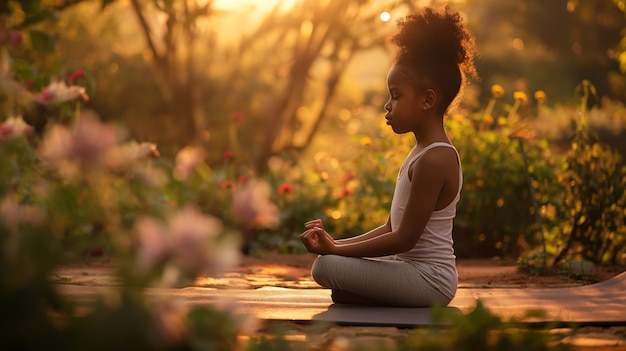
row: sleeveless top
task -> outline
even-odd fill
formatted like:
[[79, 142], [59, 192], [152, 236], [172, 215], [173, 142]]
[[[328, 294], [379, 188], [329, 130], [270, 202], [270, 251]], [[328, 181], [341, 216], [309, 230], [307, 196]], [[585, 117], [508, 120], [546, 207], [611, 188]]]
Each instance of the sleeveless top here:
[[408, 175], [408, 171], [412, 164], [418, 160], [421, 156], [429, 150], [436, 147], [450, 147], [456, 152], [459, 165], [459, 189], [455, 198], [449, 205], [442, 209], [433, 211], [417, 243], [411, 250], [395, 255], [397, 259], [410, 263], [425, 280], [448, 298], [452, 299], [456, 293], [458, 282], [452, 235], [453, 223], [456, 213], [456, 206], [460, 198], [460, 194], [463, 181], [460, 158], [456, 149], [452, 145], [442, 142], [434, 142], [418, 152], [414, 147], [405, 159], [399, 171], [391, 207], [391, 227], [392, 231], [398, 230], [410, 193], [411, 182]]

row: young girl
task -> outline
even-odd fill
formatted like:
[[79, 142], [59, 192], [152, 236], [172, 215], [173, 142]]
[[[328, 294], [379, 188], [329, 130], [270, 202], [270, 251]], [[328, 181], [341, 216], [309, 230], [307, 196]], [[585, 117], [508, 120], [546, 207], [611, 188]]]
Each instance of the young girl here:
[[436, 303], [447, 305], [455, 295], [458, 282], [452, 236], [453, 221], [462, 185], [462, 174], [459, 156], [444, 130], [443, 118], [464, 84], [466, 75], [477, 77], [473, 62], [475, 51], [473, 38], [463, 25], [460, 15], [447, 7], [440, 12], [428, 7], [420, 15], [412, 15], [398, 21], [398, 31], [390, 40], [397, 48], [395, 61], [388, 74], [387, 81], [390, 98], [385, 105], [387, 123], [397, 135], [410, 132], [415, 136], [416, 144], [400, 168], [387, 223], [359, 236], [335, 241], [324, 229], [321, 220], [317, 219], [306, 223], [301, 239], [308, 251], [320, 255], [313, 264], [312, 275], [317, 284], [332, 289], [332, 300], [337, 303], [417, 307], [431, 306]]

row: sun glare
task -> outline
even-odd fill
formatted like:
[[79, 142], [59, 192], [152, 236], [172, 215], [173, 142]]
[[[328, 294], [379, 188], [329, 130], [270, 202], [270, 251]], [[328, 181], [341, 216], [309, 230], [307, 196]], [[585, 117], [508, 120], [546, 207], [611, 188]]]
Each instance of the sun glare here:
[[388, 22], [391, 18], [391, 14], [388, 12], [385, 11], [381, 13], [379, 17], [381, 21], [386, 22]]

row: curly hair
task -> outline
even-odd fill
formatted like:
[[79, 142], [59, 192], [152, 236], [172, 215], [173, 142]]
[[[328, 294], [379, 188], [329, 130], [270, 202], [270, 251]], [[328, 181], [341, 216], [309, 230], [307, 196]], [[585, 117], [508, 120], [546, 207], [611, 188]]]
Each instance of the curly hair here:
[[439, 112], [444, 114], [467, 82], [467, 77], [479, 79], [474, 64], [474, 59], [477, 54], [474, 39], [470, 32], [464, 27], [462, 18], [458, 12], [451, 12], [450, 6], [446, 6], [440, 11], [428, 7], [420, 14], [409, 15], [397, 21], [398, 31], [390, 38], [390, 42], [396, 46], [397, 50], [394, 63], [406, 65], [432, 85], [440, 96]]

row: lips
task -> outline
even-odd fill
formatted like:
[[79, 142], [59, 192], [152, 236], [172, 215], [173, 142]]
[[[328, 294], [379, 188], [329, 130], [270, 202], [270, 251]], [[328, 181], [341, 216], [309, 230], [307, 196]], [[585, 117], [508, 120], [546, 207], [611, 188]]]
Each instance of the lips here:
[[391, 116], [389, 115], [385, 115], [386, 123], [389, 125], [391, 122]]

